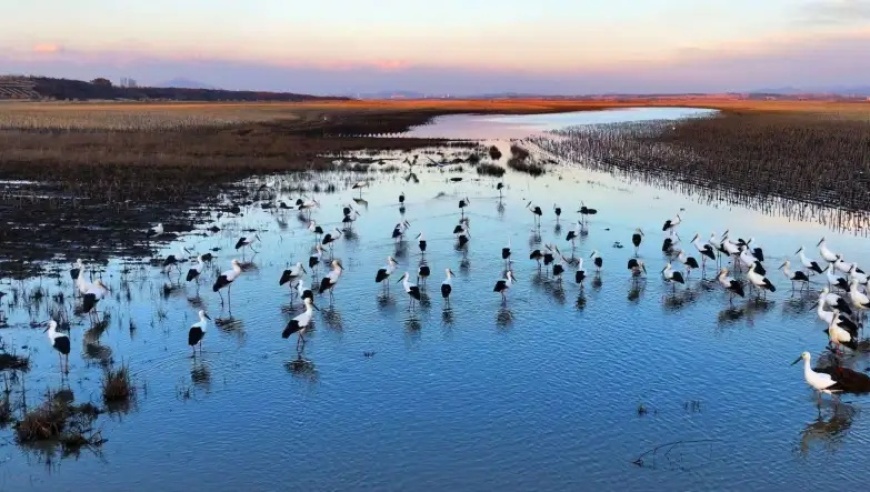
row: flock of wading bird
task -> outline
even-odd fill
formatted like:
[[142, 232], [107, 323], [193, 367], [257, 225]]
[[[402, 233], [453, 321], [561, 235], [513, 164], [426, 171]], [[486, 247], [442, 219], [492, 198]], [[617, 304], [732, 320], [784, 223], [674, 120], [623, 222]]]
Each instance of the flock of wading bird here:
[[[795, 253], [800, 265], [795, 269], [787, 259], [779, 268], [792, 285], [792, 292], [810, 293], [811, 277], [822, 276], [825, 287], [819, 292], [816, 313], [826, 327], [825, 332], [836, 363], [830, 367], [812, 369], [810, 353], [804, 351], [794, 364], [803, 360], [805, 381], [820, 394], [859, 393], [870, 392], [870, 377], [841, 365], [844, 349], [859, 352], [859, 337], [870, 303], [867, 293], [868, 277], [855, 263], [846, 262], [841, 254], [834, 253], [823, 238], [816, 245], [821, 261], [810, 259], [802, 246]], [[718, 283], [728, 294], [730, 304], [735, 297], [753, 295], [757, 302], [766, 302], [767, 292], [777, 291], [763, 264], [765, 255], [753, 238], [733, 240], [729, 230], [718, 236], [715, 232], [704, 242], [697, 233], [690, 241], [692, 252], [683, 248], [678, 230], [683, 222], [681, 214], [664, 222], [662, 230], [665, 235], [661, 250], [667, 260], [660, 274], [675, 294], [678, 284], [686, 284], [693, 271], [700, 270], [701, 281]], [[288, 322], [280, 335], [286, 339], [297, 334], [296, 349], [301, 358], [306, 332], [312, 327], [315, 296], [328, 296], [331, 305], [344, 270], [342, 263], [331, 254], [333, 246], [361, 215], [351, 202], [343, 206], [343, 229], [324, 230], [310, 215], [321, 206], [317, 200], [299, 198], [293, 207], [280, 202], [280, 208], [294, 209], [305, 215], [308, 229], [316, 240], [307, 263], [299, 262], [282, 272], [278, 285], [290, 285], [291, 301], [296, 297], [300, 298], [305, 310]], [[566, 258], [556, 244], [546, 244], [530, 253], [529, 257], [557, 288], [562, 289], [565, 273], [573, 269], [575, 283], [582, 289], [587, 278], [583, 257], [575, 256], [577, 238], [589, 234], [589, 217], [598, 213], [581, 202], [575, 227], [564, 238], [571, 248], [571, 256]], [[101, 280], [87, 281], [85, 265], [79, 259], [70, 272], [81, 299], [81, 312], [98, 320], [97, 305], [111, 292]], [[408, 298], [408, 309], [412, 310], [422, 298], [421, 288], [432, 273], [425, 257], [429, 243], [420, 231], [414, 239], [422, 257], [413, 282], [411, 272], [405, 271], [398, 280]], [[187, 271], [186, 282], [198, 282], [206, 266], [214, 260], [211, 253], [197, 255], [184, 247], [179, 256], [169, 255], [163, 261], [164, 272], [173, 267], [180, 271], [179, 263], [195, 256], [196, 262]], [[502, 276], [495, 281], [492, 290], [507, 304], [509, 291], [517, 281], [513, 271], [513, 252], [509, 241], [500, 253], [505, 266]], [[226, 303], [230, 304], [232, 284], [243, 274], [243, 263], [233, 258], [231, 268], [216, 276], [212, 289], [224, 303], [223, 289], [227, 291]], [[469, 198], [458, 201], [459, 219], [453, 230], [457, 248], [468, 248], [471, 241], [470, 220], [464, 211], [472, 204]], [[58, 321], [50, 320], [46, 329], [51, 344], [60, 354], [62, 371], [68, 372], [69, 335], [58, 330]], [[638, 257], [644, 238], [644, 232], [638, 227], [630, 238], [636, 252], [626, 265], [634, 282], [647, 277], [646, 263]], [[188, 343], [195, 358], [197, 346], [200, 351], [211, 319], [205, 311], [199, 310], [199, 320], [189, 328]], [[411, 225], [405, 218], [405, 196], [403, 192], [398, 198], [401, 218], [392, 229], [391, 237], [398, 247], [403, 247]], [[399, 265], [393, 256], [388, 256], [385, 265], [374, 273], [374, 280], [387, 291]], [[447, 267], [439, 290], [447, 308], [453, 289], [453, 271]], [[545, 210], [529, 201], [525, 208], [532, 214], [535, 231], [539, 231]], [[601, 275], [605, 260], [597, 250], [589, 255], [596, 277]], [[253, 249], [260, 236], [238, 238], [235, 250]], [[707, 261], [716, 262], [718, 270], [715, 280], [705, 280]], [[356, 202], [364, 202], [361, 191], [370, 184], [363, 180], [352, 186], [361, 192]], [[327, 262], [331, 270], [317, 280], [318, 266]], [[148, 231], [149, 236], [163, 235], [163, 225], [159, 224]], [[553, 213], [558, 223], [563, 210], [554, 204]], [[307, 266], [311, 271], [313, 286], [306, 283]], [[501, 202], [503, 184], [496, 185]], [[679, 263], [682, 268], [674, 268], [672, 261]], [[723, 264], [726, 260], [735, 276]]]

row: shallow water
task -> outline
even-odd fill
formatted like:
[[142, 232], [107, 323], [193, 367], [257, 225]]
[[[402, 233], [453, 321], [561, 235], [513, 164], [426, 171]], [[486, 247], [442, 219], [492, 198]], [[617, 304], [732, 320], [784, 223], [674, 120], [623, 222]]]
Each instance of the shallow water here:
[[[536, 179], [508, 172], [503, 201], [499, 201], [494, 179], [418, 168], [418, 185], [392, 174], [365, 191], [354, 239], [340, 239], [333, 253], [347, 268], [335, 292], [334, 307], [323, 297], [303, 355], [313, 366], [293, 373], [285, 363], [296, 358], [295, 337], [283, 341], [279, 332], [300, 307], [288, 313], [289, 294], [277, 281], [287, 263], [306, 260], [314, 239], [299, 217], [251, 207], [242, 218], [222, 218], [220, 234], [197, 232], [180, 242], [202, 252], [218, 246], [216, 269], [227, 270], [237, 238], [259, 229], [262, 241], [252, 269], [233, 284], [232, 327], [209, 329], [202, 360], [192, 361], [186, 342], [187, 327], [196, 319], [195, 288], [189, 284], [164, 299], [158, 294], [165, 278], [158, 267], [134, 267], [124, 282], [114, 263], [102, 276], [118, 295], [105, 304], [112, 318], [97, 350], [84, 344], [87, 319], [73, 317], [70, 386], [78, 401], [99, 400], [100, 367], [92, 358], [108, 349], [116, 362], [128, 362], [139, 390], [131, 411], [101, 417], [97, 424], [106, 439], [100, 457], [85, 451], [76, 459], [26, 452], [9, 442], [0, 448], [0, 490], [192, 490], [409, 490], [436, 486], [460, 490], [577, 490], [594, 481], [601, 490], [704, 490], [837, 489], [859, 486], [862, 458], [870, 449], [870, 422], [861, 415], [867, 398], [847, 397], [837, 411], [825, 403], [819, 413], [799, 367], [788, 365], [802, 350], [820, 355], [827, 341], [810, 303], [795, 301], [777, 266], [803, 243], [816, 258], [815, 244], [822, 235], [849, 260], [864, 262], [866, 239], [833, 233], [821, 225], [768, 216], [738, 207], [708, 205], [641, 183], [628, 184], [605, 174], [565, 168]], [[778, 291], [765, 303], [737, 300], [731, 309], [726, 294], [694, 278], [675, 295], [660, 279], [662, 222], [683, 208], [682, 238], [730, 229], [736, 236], [757, 238]], [[599, 210], [576, 249], [591, 277], [582, 292], [574, 283], [570, 267], [563, 290], [540, 278], [527, 253], [539, 245], [525, 203], [530, 200], [544, 208], [540, 239], [571, 251], [563, 236], [573, 227], [579, 200]], [[396, 197], [404, 190], [410, 230], [399, 273], [415, 270], [421, 259], [412, 236], [423, 230], [429, 243], [429, 304], [409, 313], [401, 285], [391, 284], [391, 297], [383, 299], [374, 274], [396, 250], [389, 234], [400, 216]], [[24, 376], [31, 407], [46, 390], [62, 387], [56, 357], [40, 329], [27, 327], [28, 320], [45, 320], [45, 306], [31, 314], [6, 306], [10, 328], [0, 331], [6, 345], [31, 354], [32, 369]], [[625, 267], [635, 226], [647, 232], [640, 253], [649, 268], [649, 280], [633, 285]], [[492, 287], [504, 270], [499, 251], [510, 240], [518, 279], [504, 307]], [[357, 194], [351, 190], [319, 197], [322, 206], [314, 215], [326, 230], [339, 224], [341, 205]], [[459, 217], [458, 199], [470, 197], [471, 241], [466, 252], [456, 250], [452, 230]], [[208, 272], [199, 293], [212, 318], [230, 316], [209, 288], [215, 274]], [[451, 308], [446, 310], [437, 289], [448, 266], [457, 274]], [[42, 279], [48, 294], [73, 291], [65, 269], [59, 280]], [[597, 283], [588, 256], [598, 249], [606, 263]], [[684, 442], [643, 457], [643, 467], [632, 463], [657, 445]], [[552, 211], [554, 201], [563, 207], [560, 231]], [[2, 287], [32, 291], [37, 281]], [[869, 365], [864, 356], [849, 361], [856, 370]], [[178, 253], [174, 244], [163, 253]]]
[[582, 111], [559, 113], [516, 115], [448, 115], [435, 118], [428, 124], [415, 127], [404, 134], [409, 137], [463, 139], [488, 139], [525, 138], [532, 134], [578, 125], [599, 124], [661, 120], [707, 116], [715, 114], [716, 110], [693, 108], [626, 108], [601, 111]]

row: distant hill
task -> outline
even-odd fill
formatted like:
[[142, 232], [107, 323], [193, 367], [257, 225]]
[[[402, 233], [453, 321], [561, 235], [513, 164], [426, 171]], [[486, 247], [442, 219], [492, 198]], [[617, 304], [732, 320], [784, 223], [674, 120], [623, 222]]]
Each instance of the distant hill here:
[[757, 94], [782, 95], [832, 95], [845, 97], [856, 96], [870, 96], [870, 85], [863, 86], [836, 86], [799, 88], [790, 86], [774, 88], [766, 88], [752, 91], [750, 92]]
[[[252, 91], [236, 91], [201, 88], [157, 87], [137, 87], [131, 88], [115, 86], [105, 79], [96, 79], [90, 82], [78, 80], [38, 77], [0, 77], [9, 85], [17, 85], [27, 89], [32, 98], [67, 100], [135, 100], [139, 101], [150, 100], [179, 101], [254, 101], [283, 102], [347, 98], [325, 97], [292, 93]], [[0, 91], [0, 100], [5, 97]]]
[[165, 81], [155, 85], [158, 87], [191, 89], [203, 89], [216, 90], [218, 88], [205, 83], [180, 77]]
[[382, 91], [355, 95], [355, 97], [362, 99], [424, 99], [434, 97], [421, 92], [411, 91], [396, 90], [394, 91]]

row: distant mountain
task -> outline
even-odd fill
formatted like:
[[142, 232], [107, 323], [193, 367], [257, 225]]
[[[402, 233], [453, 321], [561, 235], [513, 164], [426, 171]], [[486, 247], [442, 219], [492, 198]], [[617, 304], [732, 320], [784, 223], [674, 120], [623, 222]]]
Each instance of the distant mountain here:
[[750, 91], [754, 93], [788, 95], [825, 94], [841, 96], [870, 96], [870, 85], [865, 86], [829, 86], [800, 88], [790, 86], [774, 88], [766, 88]]
[[216, 87], [197, 81], [180, 77], [179, 77], [156, 84], [155, 87], [194, 89], [207, 89], [212, 90], [217, 89]]
[[370, 93], [358, 94], [347, 94], [351, 97], [355, 97], [361, 99], [423, 99], [431, 97], [439, 97], [425, 94], [420, 92], [412, 91], [394, 90], [396, 91], [382, 91]]

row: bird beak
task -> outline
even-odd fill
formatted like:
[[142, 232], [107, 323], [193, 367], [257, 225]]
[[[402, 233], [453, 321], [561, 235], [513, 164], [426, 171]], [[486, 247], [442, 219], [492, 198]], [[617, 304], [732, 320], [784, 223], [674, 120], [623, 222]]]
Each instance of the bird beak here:
[[824, 238], [822, 238], [817, 244], [817, 246], [820, 246], [823, 241], [824, 243]]
[[212, 318], [206, 313], [204, 313], [204, 317], [207, 319], [211, 320]]
[[778, 269], [782, 269], [787, 265], [784, 263], [778, 267]]
[[594, 253], [595, 255], [594, 251], [591, 255], [590, 253], [590, 258], [594, 257]]
[[318, 310], [316, 311], [321, 311], [319, 307], [318, 307], [312, 303], [311, 305], [313, 309]]
[[801, 252], [802, 248], [798, 249], [794, 254], [795, 255], [799, 254]]
[[791, 363], [791, 365], [794, 365], [801, 361], [801, 359], [804, 357], [800, 356], [798, 358]]
[[47, 332], [49, 329], [49, 327], [46, 327], [43, 331], [43, 333]]
[[645, 275], [647, 272], [645, 265], [641, 265], [642, 269]]
[[404, 279], [404, 275], [403, 277], [398, 280], [397, 280], [396, 284], [397, 284], [403, 281]]

